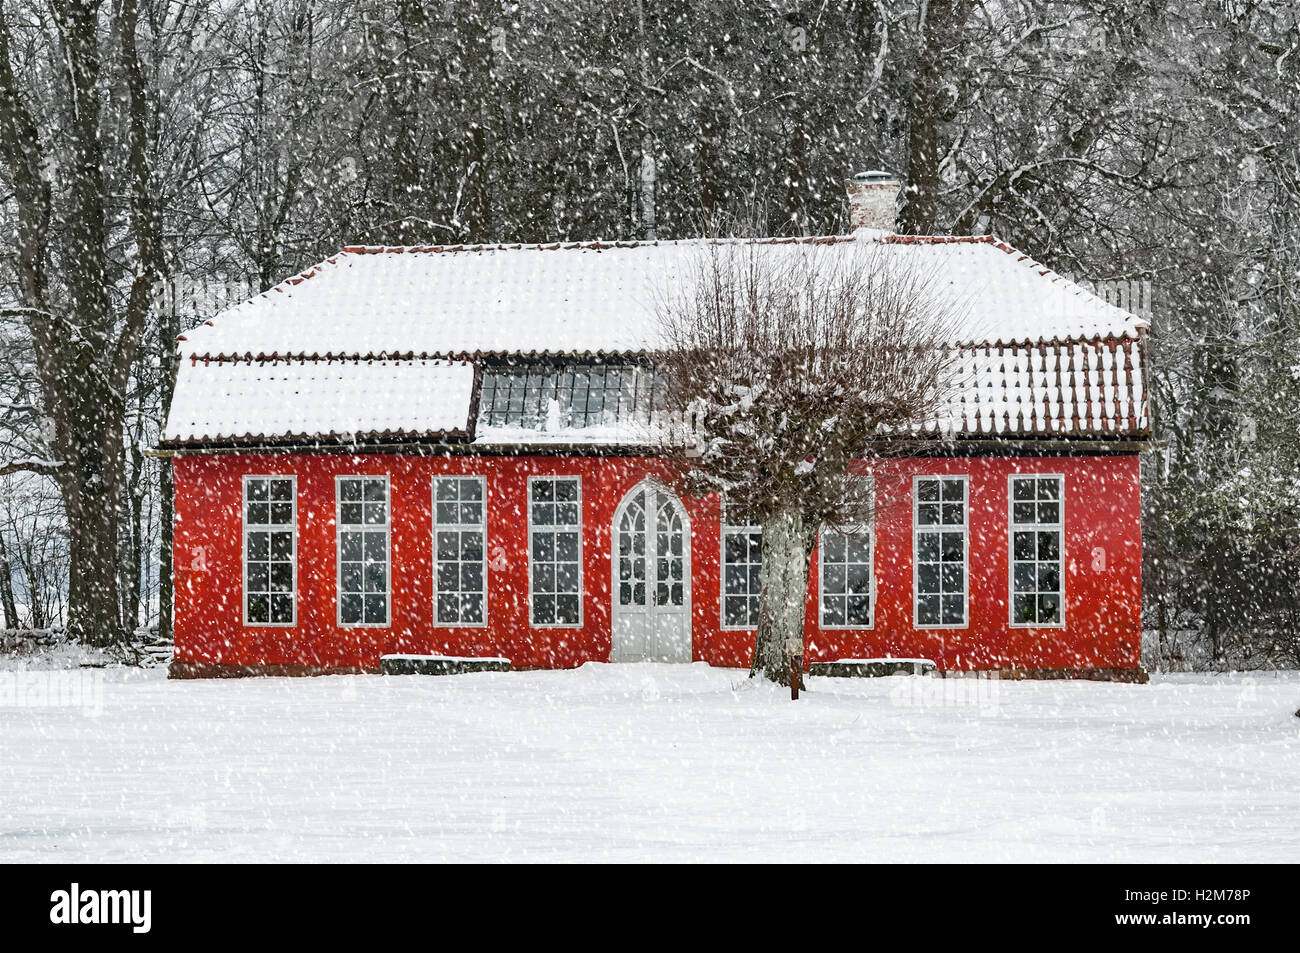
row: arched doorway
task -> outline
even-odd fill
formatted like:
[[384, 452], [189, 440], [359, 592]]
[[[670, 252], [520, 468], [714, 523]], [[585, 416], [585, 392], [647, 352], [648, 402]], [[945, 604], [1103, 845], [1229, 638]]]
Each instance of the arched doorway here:
[[692, 658], [690, 603], [690, 521], [680, 500], [670, 490], [649, 479], [634, 487], [616, 509], [611, 530], [613, 574], [612, 587], [612, 637], [611, 662], [651, 661], [690, 662]]

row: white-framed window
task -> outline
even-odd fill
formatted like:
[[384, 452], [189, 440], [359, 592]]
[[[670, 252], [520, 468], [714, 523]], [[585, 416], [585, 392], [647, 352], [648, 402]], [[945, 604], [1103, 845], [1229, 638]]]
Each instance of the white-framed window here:
[[445, 626], [483, 626], [486, 622], [486, 482], [483, 476], [450, 475], [433, 477], [434, 587], [434, 624]]
[[296, 619], [296, 476], [244, 476], [242, 491], [244, 586], [243, 610], [244, 624], [251, 626], [292, 626]]
[[530, 608], [531, 625], [538, 627], [580, 627], [582, 620], [582, 576], [581, 569], [582, 547], [581, 484], [578, 476], [531, 476], [528, 480], [529, 518]]
[[761, 565], [761, 526], [748, 522], [731, 524], [728, 519], [733, 515], [724, 503], [721, 534], [722, 592], [722, 610], [721, 627], [725, 629], [752, 629], [758, 626], [759, 616]]
[[1064, 623], [1064, 477], [1058, 474], [1012, 474], [1009, 478], [1010, 583], [1011, 589], [1010, 624], [1014, 626], [1060, 626]]
[[964, 627], [968, 620], [968, 478], [963, 474], [936, 477], [914, 477], [914, 621], [917, 628]]
[[390, 510], [388, 477], [383, 475], [336, 476], [337, 524], [337, 619], [340, 626], [386, 626], [390, 624]]
[[869, 526], [850, 534], [827, 528], [820, 533], [819, 548], [820, 627], [825, 629], [846, 628], [869, 628], [873, 626], [874, 595], [873, 562], [873, 532]]

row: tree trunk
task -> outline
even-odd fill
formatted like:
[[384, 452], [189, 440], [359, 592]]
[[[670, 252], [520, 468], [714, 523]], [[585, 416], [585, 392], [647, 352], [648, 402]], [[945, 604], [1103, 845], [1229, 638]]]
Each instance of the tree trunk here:
[[810, 544], [803, 517], [797, 508], [792, 507], [780, 511], [762, 524], [762, 561], [760, 577], [760, 611], [751, 676], [760, 674], [783, 685], [789, 685], [792, 659], [803, 656], [803, 640], [807, 593]]
[[123, 407], [106, 394], [97, 402], [88, 399], [76, 402], [96, 438], [93, 442], [90, 433], [76, 434], [76, 467], [60, 471], [60, 485], [67, 512], [70, 552], [67, 631], [70, 637], [87, 645], [105, 646], [125, 642], [119, 594], [118, 539], [122, 510], [124, 464], [122, 442]]
[[899, 231], [905, 234], [934, 234], [938, 217], [941, 187], [940, 174], [941, 150], [940, 127], [946, 121], [951, 104], [946, 101], [954, 79], [948, 73], [953, 69], [955, 52], [969, 12], [969, 0], [931, 0], [921, 6], [918, 25], [918, 48], [908, 110], [907, 185], [904, 203], [899, 215]]
[[19, 620], [12, 585], [12, 565], [4, 544], [3, 535], [0, 535], [0, 602], [3, 606], [4, 622], [5, 629], [15, 629], [19, 627]]

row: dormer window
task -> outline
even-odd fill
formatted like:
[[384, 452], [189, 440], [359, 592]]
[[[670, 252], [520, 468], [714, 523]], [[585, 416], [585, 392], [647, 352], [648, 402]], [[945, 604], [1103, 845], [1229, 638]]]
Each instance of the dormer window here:
[[488, 365], [483, 368], [478, 420], [479, 427], [518, 428], [550, 432], [610, 425], [634, 421], [648, 423], [652, 409], [658, 401], [662, 385], [648, 364], [632, 364], [539, 362]]

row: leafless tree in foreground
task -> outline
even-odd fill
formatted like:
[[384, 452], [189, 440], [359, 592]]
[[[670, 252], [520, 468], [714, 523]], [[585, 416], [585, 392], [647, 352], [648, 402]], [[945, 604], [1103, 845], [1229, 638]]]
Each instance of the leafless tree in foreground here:
[[729, 507], [762, 528], [760, 608], [752, 673], [788, 685], [795, 659], [801, 657], [810, 556], [820, 527], [848, 533], [859, 531], [892, 502], [866, 490], [870, 459], [895, 453], [919, 427], [940, 418], [955, 386], [955, 345], [961, 315], [934, 295], [922, 275], [902, 265], [899, 256], [880, 246], [777, 245], [735, 241], [711, 243], [680, 290], [666, 294], [659, 307], [665, 349], [656, 359], [664, 380], [668, 412], [689, 423], [664, 437], [664, 451], [677, 460], [683, 490], [693, 494], [720, 493]]

